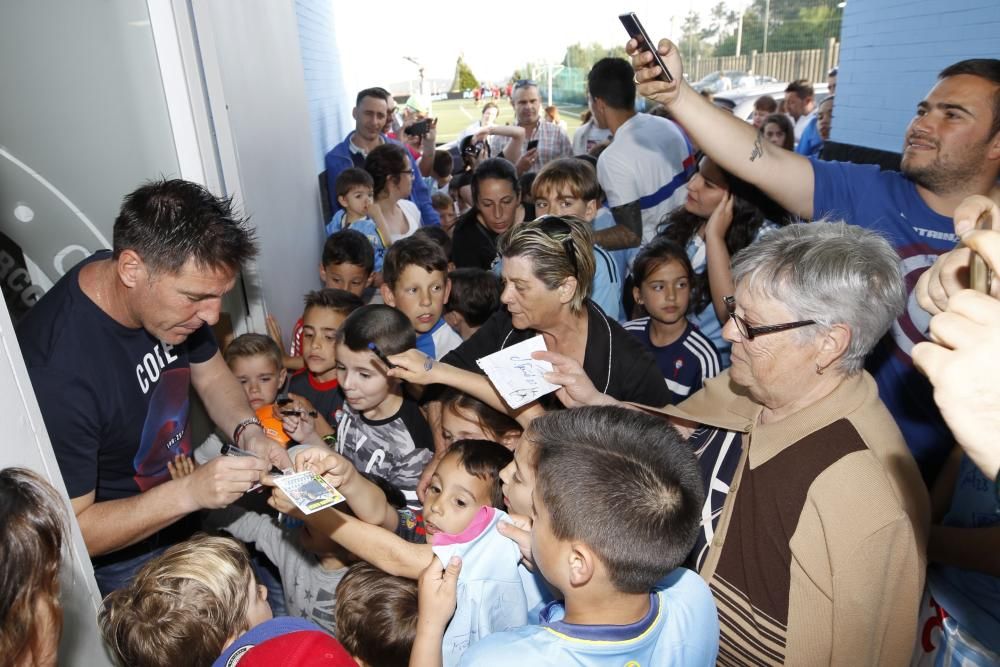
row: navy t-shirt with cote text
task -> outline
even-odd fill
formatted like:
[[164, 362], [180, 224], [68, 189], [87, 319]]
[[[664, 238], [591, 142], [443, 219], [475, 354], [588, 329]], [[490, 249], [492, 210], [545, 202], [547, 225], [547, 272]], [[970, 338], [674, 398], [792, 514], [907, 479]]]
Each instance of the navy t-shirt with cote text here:
[[211, 330], [206, 324], [177, 346], [160, 341], [141, 328], [133, 329], [119, 324], [98, 307], [79, 287], [79, 270], [90, 262], [110, 258], [110, 251], [101, 251], [72, 268], [32, 309], [15, 329], [29, 374], [69, 496], [73, 499], [95, 491], [95, 502], [131, 497], [170, 479], [166, 464], [177, 455], [192, 453], [192, 439], [189, 428], [190, 364], [208, 361], [219, 351]]

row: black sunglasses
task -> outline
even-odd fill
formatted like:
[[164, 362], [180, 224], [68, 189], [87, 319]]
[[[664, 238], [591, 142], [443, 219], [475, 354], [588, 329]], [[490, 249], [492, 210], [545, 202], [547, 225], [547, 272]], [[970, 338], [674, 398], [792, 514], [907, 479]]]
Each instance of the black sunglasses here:
[[[540, 223], [538, 228], [549, 237], [560, 241], [564, 251], [572, 267], [574, 276], [578, 276], [579, 270], [575, 246], [571, 226], [564, 220], [558, 216], [546, 215], [535, 220]], [[561, 240], [556, 235], [562, 235]]]
[[520, 79], [515, 82], [514, 87], [515, 90], [522, 88], [531, 86], [533, 87], [537, 87], [537, 83], [531, 79]]

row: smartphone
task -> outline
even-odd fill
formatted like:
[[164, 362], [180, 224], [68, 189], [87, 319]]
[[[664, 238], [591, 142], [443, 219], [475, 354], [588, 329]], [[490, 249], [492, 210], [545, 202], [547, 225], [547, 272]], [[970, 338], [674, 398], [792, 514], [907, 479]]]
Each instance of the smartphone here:
[[430, 123], [429, 119], [424, 119], [413, 124], [405, 129], [405, 133], [414, 136], [422, 136], [428, 133]]
[[649, 37], [634, 12], [632, 12], [618, 16], [630, 37], [636, 40], [638, 44], [638, 48], [643, 51], [648, 51], [652, 53], [654, 64], [660, 67], [661, 71], [659, 78], [669, 83], [673, 81], [673, 77], [665, 65], [656, 48], [656, 46]]
[[538, 139], [533, 139], [529, 141], [528, 141], [526, 150], [531, 150], [537, 148], [539, 141]]
[[[969, 267], [970, 281], [970, 287], [979, 292], [986, 294], [990, 294], [993, 277], [993, 272], [979, 254], [972, 250]], [[990, 212], [986, 211], [978, 218], [976, 226], [977, 229], [990, 229], [989, 221], [990, 217]]]

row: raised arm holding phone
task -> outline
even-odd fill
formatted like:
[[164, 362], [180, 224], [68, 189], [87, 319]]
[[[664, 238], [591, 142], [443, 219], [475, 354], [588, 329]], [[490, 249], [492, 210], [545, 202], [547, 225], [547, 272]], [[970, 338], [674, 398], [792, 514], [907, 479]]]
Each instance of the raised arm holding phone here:
[[[634, 39], [627, 44], [640, 93], [666, 106], [695, 142], [720, 166], [754, 185], [791, 212], [808, 219], [830, 218], [869, 228], [887, 237], [903, 261], [909, 286], [933, 263], [934, 257], [953, 249], [956, 242], [951, 218], [960, 202], [968, 196], [988, 194], [1000, 175], [1000, 59], [964, 60], [943, 69], [931, 90], [916, 105], [916, 113], [903, 134], [901, 172], [883, 171], [876, 166], [823, 161], [805, 158], [770, 144], [751, 126], [705, 100], [684, 81], [682, 63], [676, 46], [667, 40], [659, 41], [658, 53], [675, 80], [671, 84], [661, 79], [651, 53], [641, 51]], [[950, 433], [934, 405], [931, 386], [913, 366], [909, 352], [928, 335], [929, 317], [917, 304], [910, 289], [907, 307], [870, 358], [867, 366], [878, 382], [880, 394], [896, 420], [926, 479], [932, 479], [949, 454], [952, 442]]]

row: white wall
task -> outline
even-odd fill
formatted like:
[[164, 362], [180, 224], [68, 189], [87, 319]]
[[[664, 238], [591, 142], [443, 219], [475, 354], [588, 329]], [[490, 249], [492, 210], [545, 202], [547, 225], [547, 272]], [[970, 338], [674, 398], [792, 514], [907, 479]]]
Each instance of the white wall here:
[[[73, 516], [69, 500], [27, 373], [9, 314], [5, 308], [0, 308], [0, 402], [5, 408], [4, 439], [0, 449], [0, 469], [10, 467], [28, 468], [38, 473], [55, 487], [65, 502], [64, 510], [67, 518]], [[100, 598], [89, 557], [76, 520], [68, 521], [70, 532], [61, 572], [61, 603], [63, 607], [63, 631], [59, 651], [60, 665], [111, 666], [99, 636], [96, 621]], [[8, 656], [0, 656], [1, 663]]]
[[338, 22], [333, 0], [295, 0], [303, 70], [314, 146], [314, 160], [317, 175], [325, 169], [324, 160], [326, 153], [353, 129], [353, 120], [350, 113], [357, 91], [352, 90], [345, 79], [345, 75], [336, 28]]
[[[302, 314], [302, 294], [319, 286], [318, 267], [324, 237], [314, 152], [299, 45], [295, 8], [293, 0], [196, 0], [191, 4], [202, 59], [211, 114], [217, 135], [226, 191], [236, 195], [257, 229], [261, 252], [256, 264], [259, 278], [245, 274], [247, 294], [252, 309], [261, 292], [269, 311], [275, 314], [288, 334], [294, 321]], [[264, 331], [256, 317], [252, 329]]]
[[970, 58], [1000, 58], [1000, 2], [996, 0], [951, 0], [945, 4], [937, 0], [849, 0], [844, 11], [841, 35], [840, 66], [831, 139], [837, 142], [896, 152], [901, 152], [904, 131], [914, 114], [917, 104], [933, 85], [941, 69], [957, 61]]

